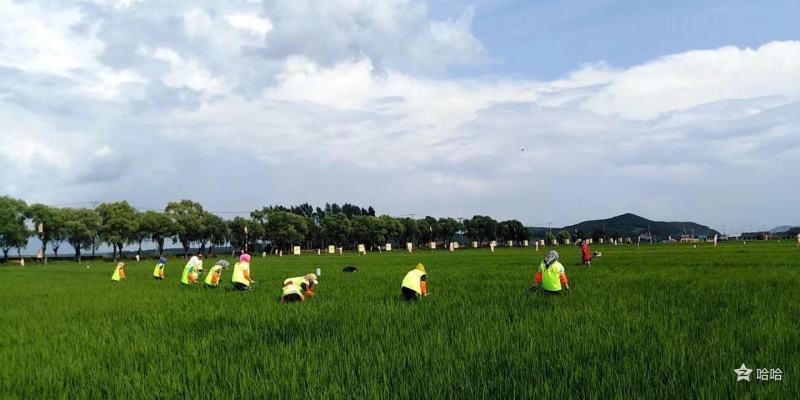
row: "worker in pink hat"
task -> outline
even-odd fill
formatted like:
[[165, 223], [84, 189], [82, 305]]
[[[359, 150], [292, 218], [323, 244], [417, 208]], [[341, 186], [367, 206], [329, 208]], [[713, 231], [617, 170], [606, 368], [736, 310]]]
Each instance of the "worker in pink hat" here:
[[250, 268], [249, 264], [251, 257], [249, 254], [242, 254], [240, 257], [240, 261], [235, 264], [232, 276], [232, 282], [235, 290], [246, 291], [251, 289], [250, 284], [256, 282], [250, 278]]

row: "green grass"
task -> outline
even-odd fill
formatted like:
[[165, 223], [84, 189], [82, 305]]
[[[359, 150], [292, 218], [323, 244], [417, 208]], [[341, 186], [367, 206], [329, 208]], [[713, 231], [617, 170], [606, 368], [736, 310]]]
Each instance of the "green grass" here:
[[[543, 253], [528, 249], [472, 250], [335, 256], [255, 257], [252, 264], [253, 278], [261, 282], [249, 293], [180, 286], [181, 260], [169, 260], [166, 282], [150, 278], [154, 263], [129, 261], [127, 282], [111, 284], [112, 263], [56, 263], [46, 266], [0, 266], [0, 398], [293, 398], [322, 399], [353, 398], [771, 398], [800, 396], [800, 252], [791, 242], [769, 243], [728, 243], [716, 248], [707, 245], [593, 246], [604, 253], [590, 270], [578, 266], [579, 250], [572, 246], [558, 248], [574, 290], [567, 296], [541, 296], [525, 290]], [[304, 304], [278, 305], [282, 279], [311, 271], [318, 266], [323, 269], [317, 296]], [[412, 305], [399, 300], [400, 280], [419, 260], [427, 265], [431, 296]], [[781, 368], [784, 380], [763, 382], [736, 382], [733, 370], [743, 363], [752, 368]], [[361, 269], [355, 274], [340, 273], [341, 267], [353, 263]], [[229, 287], [230, 271], [225, 271], [224, 282]]]

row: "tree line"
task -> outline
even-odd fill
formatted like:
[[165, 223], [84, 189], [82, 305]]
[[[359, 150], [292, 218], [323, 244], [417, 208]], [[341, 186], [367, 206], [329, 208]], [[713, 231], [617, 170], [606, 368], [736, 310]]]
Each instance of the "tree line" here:
[[529, 239], [530, 233], [518, 220], [498, 221], [488, 216], [476, 215], [469, 219], [437, 218], [429, 216], [419, 219], [378, 215], [371, 206], [365, 208], [351, 204], [327, 204], [323, 207], [314, 207], [306, 203], [296, 206], [268, 206], [252, 211], [249, 216], [226, 219], [206, 210], [200, 203], [185, 199], [168, 203], [163, 211], [138, 211], [126, 201], [103, 203], [93, 208], [68, 208], [36, 204], [28, 205], [24, 201], [0, 195], [0, 246], [6, 260], [10, 250], [16, 249], [19, 256], [32, 236], [37, 236], [42, 242], [44, 261], [48, 249], [56, 256], [61, 245], [66, 242], [74, 248], [76, 261], [80, 262], [82, 255], [90, 251], [93, 257], [97, 249], [104, 243], [112, 247], [112, 257], [116, 260], [125, 246], [138, 246], [137, 254], [141, 254], [142, 244], [148, 240], [155, 245], [159, 255], [163, 255], [167, 241], [180, 245], [185, 256], [194, 245], [203, 253], [213, 253], [215, 248], [231, 246], [234, 250], [253, 252], [287, 250], [292, 246], [299, 245], [308, 248], [324, 248], [328, 245], [350, 248], [362, 243], [373, 249], [388, 243], [399, 247], [409, 242], [418, 246], [429, 242], [448, 243], [455, 240], [456, 235], [483, 245], [493, 240], [521, 242]]

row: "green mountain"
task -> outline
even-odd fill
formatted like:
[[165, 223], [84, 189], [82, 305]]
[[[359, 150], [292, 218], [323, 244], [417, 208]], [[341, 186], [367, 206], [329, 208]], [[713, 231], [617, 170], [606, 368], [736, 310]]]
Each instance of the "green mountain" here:
[[[619, 234], [624, 237], [636, 238], [641, 234], [647, 235], [649, 230], [653, 236], [653, 240], [665, 240], [670, 236], [676, 240], [684, 233], [697, 236], [712, 236], [720, 233], [707, 226], [692, 222], [677, 222], [655, 221], [644, 218], [631, 213], [627, 213], [607, 219], [585, 221], [558, 229], [553, 227], [553, 232], [563, 229], [573, 234], [577, 231], [582, 231], [587, 237], [591, 237], [593, 232], [605, 230], [606, 236]], [[534, 237], [536, 232], [544, 232], [540, 229], [534, 229]]]

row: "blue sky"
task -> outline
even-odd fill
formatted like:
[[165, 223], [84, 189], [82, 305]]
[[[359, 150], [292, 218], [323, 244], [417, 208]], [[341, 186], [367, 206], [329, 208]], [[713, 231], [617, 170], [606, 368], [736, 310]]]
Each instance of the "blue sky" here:
[[373, 206], [381, 213], [464, 217], [479, 214], [518, 219], [529, 225], [564, 225], [631, 212], [658, 220], [693, 220], [733, 232], [799, 223], [795, 199], [800, 197], [796, 165], [800, 155], [800, 37], [798, 2], [491, 1], [395, 0], [146, 1], [142, 0], [0, 1], [0, 193], [35, 202], [58, 204], [127, 200], [138, 207], [160, 209], [169, 201], [189, 197], [215, 211], [250, 210], [272, 204], [347, 202]]
[[[665, 55], [697, 49], [707, 49], [730, 45], [752, 48], [773, 40], [793, 40], [800, 37], [800, 1], [631, 1], [609, 0], [585, 1], [527, 1], [491, 0], [471, 2], [475, 13], [471, 29], [492, 55], [501, 60], [479, 68], [470, 68], [462, 73], [510, 74], [535, 79], [553, 79], [586, 63], [604, 61], [616, 67], [629, 67]], [[432, 14], [445, 18], [464, 12], [464, 3], [443, 0], [431, 3]]]

